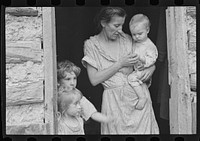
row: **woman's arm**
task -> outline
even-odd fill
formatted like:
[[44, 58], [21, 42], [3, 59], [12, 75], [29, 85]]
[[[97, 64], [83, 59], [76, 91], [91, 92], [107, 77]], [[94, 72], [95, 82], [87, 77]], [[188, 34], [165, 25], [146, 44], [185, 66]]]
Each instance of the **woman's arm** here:
[[122, 58], [117, 62], [115, 63], [111, 66], [101, 71], [99, 71], [95, 68], [92, 66], [88, 64], [87, 65], [87, 70], [89, 78], [90, 81], [93, 86], [95, 86], [107, 80], [115, 74], [120, 69], [123, 67], [127, 66], [131, 66], [137, 61], [138, 57], [138, 56], [132, 54], [127, 56], [126, 56]]

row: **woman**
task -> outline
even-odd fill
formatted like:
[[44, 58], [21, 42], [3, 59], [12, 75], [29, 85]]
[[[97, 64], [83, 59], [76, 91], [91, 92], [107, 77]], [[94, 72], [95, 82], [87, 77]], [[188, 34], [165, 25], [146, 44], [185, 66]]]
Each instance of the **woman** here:
[[[99, 26], [101, 30], [99, 34], [91, 37], [85, 41], [84, 46], [84, 56], [82, 60], [83, 65], [87, 68], [89, 79], [92, 85], [95, 86], [101, 83], [103, 85], [104, 89], [102, 100], [102, 113], [113, 116], [116, 118], [115, 122], [106, 124], [101, 124], [101, 133], [104, 134], [158, 134], [159, 132], [157, 122], [156, 122], [148, 89], [149, 88], [145, 85], [144, 89], [147, 99], [147, 103], [142, 110], [136, 110], [135, 106], [137, 103], [138, 99], [136, 94], [127, 81], [127, 76], [131, 70], [133, 65], [138, 59], [136, 55], [132, 54], [132, 44], [131, 37], [122, 31], [122, 27], [124, 23], [126, 15], [125, 11], [121, 8], [115, 7], [106, 7], [101, 10], [98, 16]], [[149, 79], [156, 67], [154, 66], [144, 71], [143, 77], [139, 79], [145, 82]], [[121, 69], [125, 69], [126, 73], [122, 73]]]

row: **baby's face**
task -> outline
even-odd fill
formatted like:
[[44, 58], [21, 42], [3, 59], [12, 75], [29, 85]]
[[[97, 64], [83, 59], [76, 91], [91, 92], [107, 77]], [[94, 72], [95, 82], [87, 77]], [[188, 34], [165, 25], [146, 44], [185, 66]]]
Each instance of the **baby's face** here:
[[60, 81], [61, 86], [60, 86], [62, 90], [66, 91], [70, 91], [74, 89], [75, 87], [76, 89], [77, 83], [77, 77], [74, 72], [68, 73], [69, 72], [65, 72], [65, 75], [66, 77]]
[[131, 26], [130, 29], [132, 36], [133, 40], [136, 42], [141, 42], [145, 41], [148, 37], [149, 29], [143, 24], [138, 24], [135, 26]]

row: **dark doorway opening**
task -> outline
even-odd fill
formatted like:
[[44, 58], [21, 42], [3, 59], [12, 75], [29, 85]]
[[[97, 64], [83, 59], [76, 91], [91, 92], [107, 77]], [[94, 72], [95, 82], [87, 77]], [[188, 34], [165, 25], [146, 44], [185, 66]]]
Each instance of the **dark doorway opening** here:
[[[56, 21], [56, 33], [57, 55], [57, 61], [59, 61], [67, 59], [71, 61], [81, 68], [81, 73], [79, 77], [78, 76], [78, 81], [77, 88], [82, 91], [85, 97], [92, 102], [99, 112], [101, 110], [101, 100], [103, 89], [101, 85], [94, 87], [90, 84], [86, 70], [81, 63], [81, 59], [83, 58], [83, 45], [85, 40], [94, 35], [98, 33], [97, 32], [94, 22], [94, 18], [97, 13], [100, 9], [100, 7], [55, 7]], [[160, 11], [160, 7], [123, 7], [127, 13], [127, 17], [123, 29], [124, 32], [130, 34], [128, 26], [130, 20], [133, 15], [138, 13], [142, 13], [148, 16], [151, 22], [151, 27], [149, 35], [150, 39], [156, 44], [158, 30]], [[156, 117], [161, 133], [169, 134], [169, 121], [161, 119], [159, 115], [160, 115], [159, 105], [157, 102], [157, 93], [158, 89], [157, 86], [158, 80], [157, 82], [157, 77], [159, 73], [159, 69], [156, 69], [153, 75], [153, 80], [150, 89], [153, 105]], [[85, 123], [85, 134], [100, 134], [100, 124], [90, 119]], [[159, 63], [156, 64], [159, 65]], [[167, 33], [162, 33], [165, 34]]]

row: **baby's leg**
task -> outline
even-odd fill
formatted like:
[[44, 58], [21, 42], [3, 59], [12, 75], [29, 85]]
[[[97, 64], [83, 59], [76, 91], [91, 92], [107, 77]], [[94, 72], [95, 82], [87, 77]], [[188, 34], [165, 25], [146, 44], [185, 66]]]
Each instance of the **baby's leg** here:
[[133, 87], [138, 97], [138, 102], [136, 106], [136, 109], [141, 110], [143, 109], [146, 103], [147, 99], [145, 96], [144, 92], [141, 85], [139, 85], [134, 87]]

